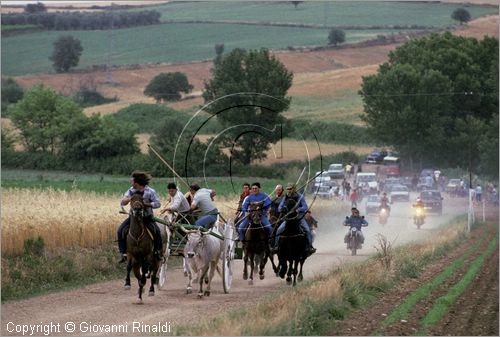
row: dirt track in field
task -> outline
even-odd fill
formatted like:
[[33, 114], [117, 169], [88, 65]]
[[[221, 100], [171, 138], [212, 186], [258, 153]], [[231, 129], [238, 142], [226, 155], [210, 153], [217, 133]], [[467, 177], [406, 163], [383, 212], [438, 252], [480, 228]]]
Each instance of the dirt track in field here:
[[[255, 280], [255, 285], [251, 286], [242, 280], [242, 262], [237, 260], [234, 271], [233, 285], [229, 294], [223, 294], [221, 278], [216, 275], [213, 282], [212, 295], [201, 300], [197, 299], [195, 294], [187, 295], [184, 290], [186, 282], [181, 269], [169, 270], [166, 290], [157, 291], [156, 297], [145, 297], [145, 305], [135, 305], [137, 285], [134, 279], [132, 290], [127, 291], [123, 289], [123, 282], [119, 280], [96, 284], [79, 289], [41, 296], [30, 299], [3, 304], [1, 316], [2, 322], [1, 335], [17, 335], [7, 331], [7, 323], [21, 324], [60, 323], [61, 327], [68, 322], [75, 322], [78, 327], [83, 322], [100, 325], [107, 324], [127, 324], [129, 330], [124, 335], [142, 335], [132, 331], [133, 321], [151, 324], [169, 322], [172, 327], [181, 324], [197, 322], [202, 318], [209, 318], [236, 308], [254, 305], [274, 292], [286, 286], [284, 281], [275, 277], [269, 265], [267, 267], [265, 280]], [[394, 205], [389, 223], [383, 227], [377, 224], [373, 216], [367, 218], [371, 225], [365, 229], [366, 243], [358, 256], [352, 258], [342, 242], [345, 229], [340, 224], [344, 214], [332, 214], [331, 208], [334, 201], [323, 201], [315, 203], [312, 209], [320, 224], [316, 245], [319, 251], [306, 262], [304, 269], [306, 279], [322, 273], [341, 263], [362, 260], [375, 252], [376, 233], [382, 233], [397, 245], [428, 237], [433, 233], [429, 229], [436, 228], [456, 215], [465, 211], [464, 201], [445, 199], [443, 216], [429, 216], [427, 224], [420, 231], [415, 228], [409, 215], [410, 207], [407, 202]], [[62, 335], [86, 335], [81, 330], [70, 334], [61, 330]], [[92, 335], [99, 334], [93, 331]]]

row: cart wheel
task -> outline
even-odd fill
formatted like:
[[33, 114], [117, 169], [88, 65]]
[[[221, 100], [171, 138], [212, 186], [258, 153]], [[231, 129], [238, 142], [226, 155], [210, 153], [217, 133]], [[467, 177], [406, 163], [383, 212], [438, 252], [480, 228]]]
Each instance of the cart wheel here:
[[160, 263], [160, 268], [158, 276], [158, 285], [159, 289], [164, 289], [165, 283], [166, 285], [167, 273], [167, 267], [168, 259], [170, 255], [170, 235], [168, 235], [168, 237], [165, 250], [163, 256], [163, 260], [161, 264]]
[[234, 257], [235, 244], [234, 237], [234, 227], [233, 220], [231, 219], [225, 224], [224, 235], [224, 250], [222, 255], [223, 263], [222, 271], [223, 285], [224, 293], [229, 293], [232, 282], [233, 269]]

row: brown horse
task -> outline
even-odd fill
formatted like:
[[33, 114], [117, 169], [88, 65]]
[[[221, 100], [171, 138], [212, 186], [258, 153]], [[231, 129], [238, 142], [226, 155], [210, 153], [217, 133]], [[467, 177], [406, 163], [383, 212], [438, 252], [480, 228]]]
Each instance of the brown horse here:
[[142, 304], [142, 298], [143, 288], [146, 283], [147, 273], [151, 272], [151, 285], [149, 291], [149, 296], [154, 296], [154, 285], [157, 281], [157, 272], [159, 268], [159, 261], [154, 257], [153, 252], [154, 243], [151, 235], [154, 234], [148, 232], [145, 225], [146, 210], [144, 205], [142, 193], [135, 193], [132, 197], [131, 201], [130, 216], [130, 228], [127, 237], [127, 256], [128, 260], [127, 269], [126, 286], [130, 286], [130, 273], [132, 268], [139, 284], [138, 299], [138, 304]]
[[[244, 266], [243, 279], [246, 280], [249, 278], [249, 284], [253, 285], [253, 278], [254, 268], [259, 267], [259, 276], [261, 280], [264, 279], [264, 272], [266, 263], [269, 256], [269, 248], [268, 239], [261, 221], [262, 209], [261, 211], [262, 202], [250, 204], [251, 210], [249, 216], [249, 225], [245, 232], [245, 241], [243, 245], [244, 255]], [[250, 266], [250, 273], [248, 276], [248, 263]]]

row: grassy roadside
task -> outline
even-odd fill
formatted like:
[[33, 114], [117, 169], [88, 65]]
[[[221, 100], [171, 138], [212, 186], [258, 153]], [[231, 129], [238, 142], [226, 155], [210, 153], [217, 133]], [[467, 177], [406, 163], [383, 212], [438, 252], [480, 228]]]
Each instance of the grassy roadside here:
[[181, 335], [325, 335], [335, 329], [336, 321], [344, 319], [354, 310], [366, 306], [383, 293], [391, 288], [402, 279], [418, 276], [425, 267], [465, 240], [465, 218], [460, 217], [453, 220], [436, 231], [429, 240], [392, 249], [380, 249], [378, 253], [362, 263], [341, 265], [326, 275], [318, 277], [293, 288], [288, 288], [267, 298], [256, 307], [238, 310], [209, 321], [205, 321], [195, 326], [178, 326], [174, 334]]
[[[119, 279], [125, 277], [125, 265], [116, 263], [118, 258], [116, 245], [112, 243], [89, 249], [81, 248], [68, 248], [50, 252], [45, 250], [43, 239], [39, 238], [34, 240], [26, 240], [23, 253], [15, 256], [3, 254], [1, 265], [1, 302], [13, 301], [40, 295], [72, 289], [99, 282]], [[174, 266], [181, 263], [174, 258], [168, 264]]]

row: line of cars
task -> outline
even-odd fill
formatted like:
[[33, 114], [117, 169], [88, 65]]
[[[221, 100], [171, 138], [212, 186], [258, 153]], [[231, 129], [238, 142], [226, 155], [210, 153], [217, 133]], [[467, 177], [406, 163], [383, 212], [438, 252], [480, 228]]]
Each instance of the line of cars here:
[[312, 192], [316, 194], [319, 198], [332, 199], [334, 196], [335, 190], [340, 184], [334, 179], [344, 179], [345, 175], [345, 169], [343, 164], [334, 163], [330, 165], [327, 171], [321, 172], [316, 172], [316, 177], [312, 188]]

